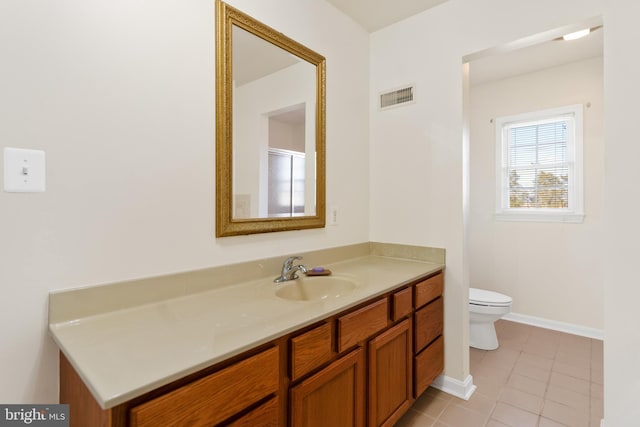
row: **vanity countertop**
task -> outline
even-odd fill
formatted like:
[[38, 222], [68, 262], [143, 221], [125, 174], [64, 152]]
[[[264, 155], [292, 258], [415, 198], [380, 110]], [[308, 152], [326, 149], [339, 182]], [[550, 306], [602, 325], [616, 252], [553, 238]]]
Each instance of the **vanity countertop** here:
[[294, 301], [282, 299], [274, 294], [278, 286], [268, 277], [248, 281], [205, 291], [132, 306], [77, 318], [50, 322], [49, 327], [52, 337], [103, 408], [108, 409], [154, 389], [334, 314], [421, 277], [443, 269], [443, 263], [413, 260], [373, 255], [368, 255], [325, 265], [337, 276], [349, 278], [358, 285], [350, 294], [332, 300], [310, 301]]

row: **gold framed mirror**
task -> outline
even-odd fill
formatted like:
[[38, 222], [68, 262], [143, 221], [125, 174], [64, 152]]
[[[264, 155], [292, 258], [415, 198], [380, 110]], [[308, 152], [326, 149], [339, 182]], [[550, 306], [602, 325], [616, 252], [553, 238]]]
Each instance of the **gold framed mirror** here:
[[216, 237], [325, 227], [325, 58], [317, 53], [221, 1], [217, 0], [216, 69]]

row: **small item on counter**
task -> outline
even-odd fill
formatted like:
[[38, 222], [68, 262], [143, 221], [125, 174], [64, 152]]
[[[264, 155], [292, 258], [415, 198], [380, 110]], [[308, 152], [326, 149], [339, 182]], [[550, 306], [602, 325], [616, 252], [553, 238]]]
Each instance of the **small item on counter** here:
[[311, 269], [307, 270], [306, 276], [326, 276], [331, 274], [331, 271], [322, 267], [314, 267]]

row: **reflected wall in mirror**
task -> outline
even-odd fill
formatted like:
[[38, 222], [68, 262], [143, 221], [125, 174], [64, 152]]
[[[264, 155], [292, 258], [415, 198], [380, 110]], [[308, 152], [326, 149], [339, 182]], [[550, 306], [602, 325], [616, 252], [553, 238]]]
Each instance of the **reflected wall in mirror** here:
[[217, 65], [216, 100], [216, 236], [222, 236], [325, 227], [325, 58], [243, 13], [218, 0], [216, 54]]

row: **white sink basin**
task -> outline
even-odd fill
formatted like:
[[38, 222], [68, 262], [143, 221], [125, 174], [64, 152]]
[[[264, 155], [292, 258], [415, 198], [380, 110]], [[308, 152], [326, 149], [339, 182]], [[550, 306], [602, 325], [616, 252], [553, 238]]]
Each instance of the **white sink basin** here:
[[276, 291], [276, 295], [281, 298], [289, 300], [302, 301], [312, 301], [336, 299], [349, 294], [356, 288], [355, 282], [349, 279], [331, 276], [318, 276], [316, 277], [302, 277], [279, 285]]

